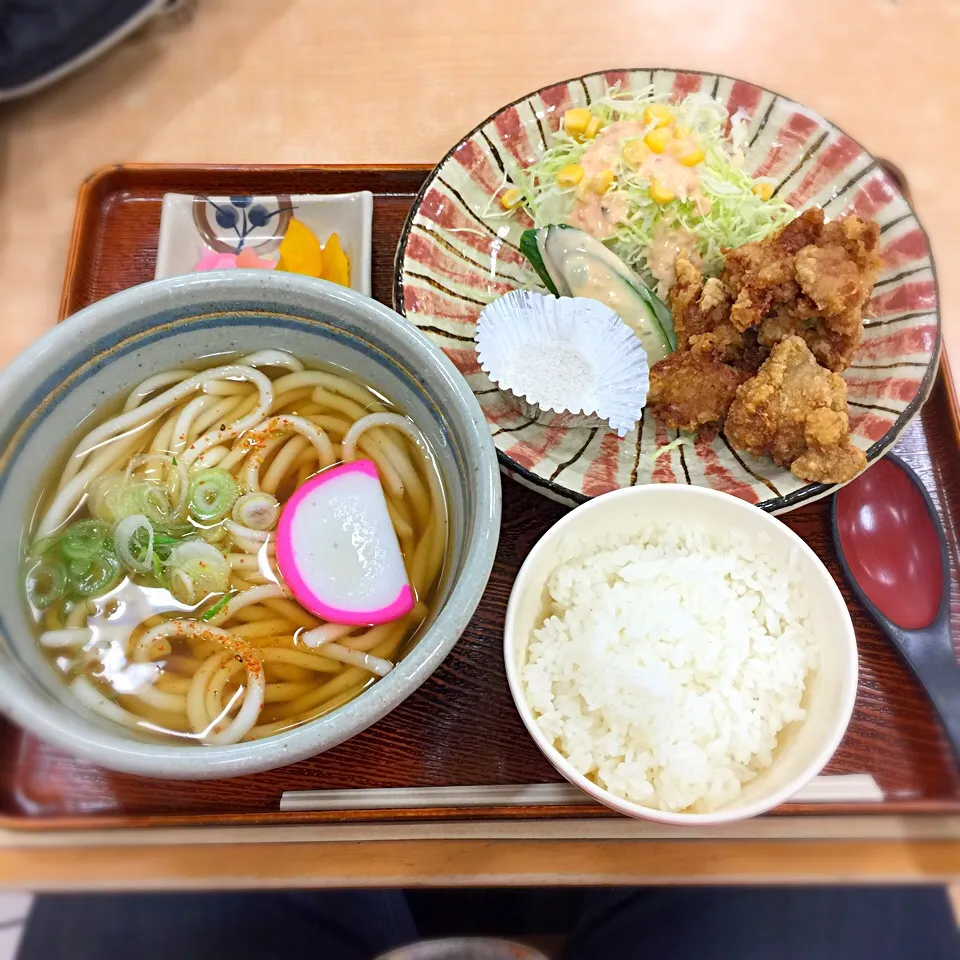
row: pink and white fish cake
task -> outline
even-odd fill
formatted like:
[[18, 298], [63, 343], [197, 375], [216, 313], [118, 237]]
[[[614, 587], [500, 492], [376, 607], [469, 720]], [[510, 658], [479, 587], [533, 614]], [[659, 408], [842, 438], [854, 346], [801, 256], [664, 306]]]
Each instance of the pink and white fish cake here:
[[324, 470], [298, 488], [283, 508], [277, 528], [277, 561], [281, 574], [298, 602], [315, 615], [327, 621], [341, 624], [374, 625], [395, 620], [410, 612], [416, 603], [374, 462], [359, 459]]

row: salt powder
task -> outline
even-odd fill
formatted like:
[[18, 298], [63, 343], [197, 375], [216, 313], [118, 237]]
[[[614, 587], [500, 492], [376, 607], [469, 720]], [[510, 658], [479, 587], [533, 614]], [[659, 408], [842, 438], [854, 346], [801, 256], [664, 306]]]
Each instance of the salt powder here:
[[527, 344], [524, 350], [507, 358], [500, 378], [510, 386], [512, 392], [536, 400], [538, 406], [558, 411], [565, 410], [577, 412], [585, 409], [587, 400], [593, 396], [597, 382], [595, 368], [578, 348], [567, 341], [555, 340], [545, 340]]

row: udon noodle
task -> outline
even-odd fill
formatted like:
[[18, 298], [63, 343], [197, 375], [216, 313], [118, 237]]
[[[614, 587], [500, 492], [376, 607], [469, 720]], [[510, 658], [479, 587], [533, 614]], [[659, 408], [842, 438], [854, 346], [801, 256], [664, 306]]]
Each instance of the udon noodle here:
[[[388, 672], [416, 638], [437, 593], [447, 547], [447, 512], [432, 450], [414, 423], [379, 393], [338, 369], [310, 369], [288, 352], [265, 350], [202, 369], [177, 368], [148, 378], [128, 393], [119, 412], [80, 438], [54, 488], [42, 495], [24, 563], [25, 585], [42, 648], [80, 701], [107, 720], [162, 738], [176, 737], [203, 744], [228, 744], [268, 736], [332, 711]], [[283, 503], [299, 485], [325, 467], [363, 457], [375, 462], [416, 602], [412, 612], [396, 621], [368, 627], [322, 622], [293, 600], [276, 568], [275, 530]]]

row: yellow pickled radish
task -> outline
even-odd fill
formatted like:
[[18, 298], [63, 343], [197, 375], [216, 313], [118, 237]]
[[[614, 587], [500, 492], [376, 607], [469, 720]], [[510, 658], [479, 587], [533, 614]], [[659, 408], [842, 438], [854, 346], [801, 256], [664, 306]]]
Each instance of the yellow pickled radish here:
[[323, 249], [324, 279], [348, 287], [350, 283], [350, 268], [349, 259], [341, 247], [337, 233], [332, 233]]
[[317, 277], [324, 276], [324, 260], [320, 241], [312, 231], [298, 219], [292, 218], [289, 223], [279, 246], [280, 259], [275, 269]]

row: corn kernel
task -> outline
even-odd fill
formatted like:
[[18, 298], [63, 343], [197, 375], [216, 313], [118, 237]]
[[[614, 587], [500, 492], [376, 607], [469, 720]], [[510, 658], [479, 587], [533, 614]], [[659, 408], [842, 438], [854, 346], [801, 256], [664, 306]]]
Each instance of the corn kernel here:
[[578, 186], [575, 193], [576, 200], [580, 202], [586, 202], [592, 193], [591, 184], [591, 180], [583, 180]]
[[641, 139], [635, 139], [627, 142], [623, 147], [622, 154], [624, 161], [632, 167], [640, 167], [649, 154], [649, 149]]
[[656, 128], [661, 128], [669, 126], [673, 121], [674, 118], [671, 110], [668, 106], [661, 104], [651, 104], [644, 109], [644, 121], [647, 125], [654, 124]]
[[586, 108], [571, 108], [566, 111], [564, 115], [563, 126], [565, 131], [572, 136], [582, 136], [585, 132], [591, 120], [590, 111]]
[[566, 187], [573, 187], [580, 183], [584, 176], [585, 170], [578, 164], [568, 164], [559, 170], [556, 176], [557, 186]]
[[692, 135], [692, 131], [691, 127], [684, 125], [677, 125], [674, 129], [675, 138], [682, 139], [690, 138]]
[[668, 128], [658, 128], [647, 133], [644, 138], [644, 143], [654, 152], [658, 154], [663, 153], [671, 138], [671, 134]]
[[511, 210], [517, 207], [523, 201], [523, 194], [518, 188], [511, 188], [503, 192], [500, 198], [500, 202], [504, 209]]
[[697, 147], [690, 151], [678, 156], [678, 161], [685, 166], [692, 167], [702, 162], [705, 158], [705, 153], [701, 148]]
[[599, 118], [592, 116], [583, 135], [584, 139], [592, 139], [596, 137], [601, 128], [601, 122]]
[[669, 202], [674, 199], [674, 193], [670, 190], [656, 178], [652, 178], [648, 193], [650, 198], [659, 204], [664, 204]]
[[754, 185], [752, 189], [754, 194], [760, 197], [762, 201], [767, 201], [772, 197], [773, 191], [773, 185], [767, 182], [761, 182]]
[[613, 170], [607, 169], [596, 173], [591, 180], [591, 189], [598, 194], [603, 194], [607, 192], [613, 184], [614, 178]]

